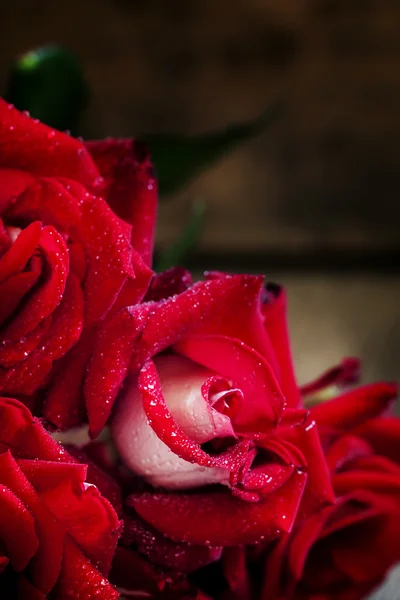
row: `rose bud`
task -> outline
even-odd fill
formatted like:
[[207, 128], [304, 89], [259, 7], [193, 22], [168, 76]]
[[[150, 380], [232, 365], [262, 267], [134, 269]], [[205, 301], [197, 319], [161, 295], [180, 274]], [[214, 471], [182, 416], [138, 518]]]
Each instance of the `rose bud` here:
[[[190, 439], [200, 445], [212, 440], [229, 441], [236, 437], [231, 421], [234, 411], [238, 411], [243, 401], [242, 392], [238, 389], [233, 389], [229, 382], [210, 371], [183, 357], [173, 354], [158, 356], [154, 361], [167, 407], [176, 423]], [[126, 384], [112, 422], [112, 433], [119, 453], [127, 466], [155, 487], [165, 487], [171, 489], [187, 489], [213, 483], [229, 484], [229, 470], [219, 467], [207, 467], [186, 461], [173, 452], [156, 434], [148, 423], [148, 419], [144, 410], [140, 390], [135, 380]]]
[[[123, 341], [118, 340], [120, 350], [129, 356], [129, 376], [124, 383], [111, 419], [112, 438], [124, 463], [147, 486], [139, 485], [126, 501], [148, 529], [148, 538], [161, 534], [173, 544], [219, 547], [258, 542], [273, 539], [290, 530], [297, 517], [302, 518], [332, 501], [332, 490], [316, 427], [299, 404], [299, 393], [295, 382], [287, 337], [284, 293], [277, 287], [262, 288], [262, 278], [213, 274], [205, 281], [193, 285], [188, 275], [180, 269], [154, 278], [146, 303], [132, 308], [126, 321]], [[115, 386], [106, 389], [90, 372], [87, 389], [93, 433], [100, 429], [113, 401]], [[91, 367], [102, 364], [105, 373], [112, 337], [105, 334], [103, 343], [96, 348]]]

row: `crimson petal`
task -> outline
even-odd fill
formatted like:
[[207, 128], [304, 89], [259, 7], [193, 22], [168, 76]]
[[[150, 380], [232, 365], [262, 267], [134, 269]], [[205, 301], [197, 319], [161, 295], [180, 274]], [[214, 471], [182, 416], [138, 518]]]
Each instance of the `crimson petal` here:
[[398, 393], [397, 384], [384, 382], [369, 384], [349, 391], [331, 400], [323, 402], [310, 408], [311, 413], [318, 425], [336, 429], [347, 430], [357, 426], [368, 420], [378, 416], [388, 408], [394, 401]]
[[29, 333], [43, 320], [51, 314], [59, 304], [64, 294], [69, 267], [68, 251], [65, 242], [57, 230], [52, 227], [44, 227], [41, 233], [39, 244], [40, 251], [44, 254], [50, 275], [47, 277], [45, 282], [30, 296], [29, 303], [18, 312], [17, 318], [12, 321], [9, 326], [5, 328], [3, 335], [4, 339], [17, 340]]
[[245, 441], [236, 444], [227, 451], [219, 455], [211, 456], [202, 450], [201, 446], [190, 439], [179, 427], [175, 421], [166, 404], [162, 391], [156, 368], [152, 361], [148, 361], [141, 370], [139, 375], [138, 386], [142, 395], [143, 407], [148, 419], [149, 424], [158, 437], [178, 456], [186, 461], [208, 467], [221, 467], [237, 473], [244, 461], [247, 453], [248, 445]]
[[105, 323], [96, 340], [95, 352], [90, 362], [85, 384], [84, 392], [90, 428], [90, 437], [96, 437], [102, 430], [109, 416], [118, 392], [127, 374], [136, 339], [134, 335], [136, 324], [129, 308], [125, 308]]
[[0, 483], [0, 537], [1, 543], [5, 546], [7, 555], [10, 559], [14, 569], [19, 572], [25, 568], [39, 547], [39, 543], [36, 534], [34, 520], [31, 514], [22, 501], [5, 486]]
[[387, 457], [400, 464], [400, 418], [382, 418], [378, 418], [359, 424], [354, 433], [370, 443], [376, 453]]
[[[82, 478], [81, 484], [78, 488], [75, 481], [66, 479], [55, 486], [41, 492], [41, 498], [57, 518], [59, 522], [67, 528], [68, 534], [102, 574], [108, 573], [120, 532], [120, 524], [116, 514], [110, 503], [102, 497], [96, 487], [91, 484], [86, 484]], [[86, 474], [86, 465], [83, 473]]]
[[[39, 277], [39, 272], [31, 272], [22, 272], [11, 276], [4, 282], [0, 284], [0, 296], [1, 300], [0, 311], [0, 326], [2, 326], [5, 322], [13, 313], [17, 313], [18, 308], [20, 303], [35, 284]], [[7, 340], [2, 340], [4, 344], [9, 344], [11, 341]], [[19, 341], [20, 337], [16, 339]]]
[[146, 556], [151, 563], [165, 568], [169, 568], [179, 572], [190, 573], [208, 564], [217, 560], [221, 557], [222, 548], [216, 547], [201, 546], [190, 544], [174, 542], [163, 535], [136, 516], [132, 517], [127, 515], [124, 519], [124, 525], [123, 536], [121, 542], [124, 546], [135, 545], [140, 553]]
[[21, 575], [18, 580], [18, 600], [46, 600], [46, 596], [35, 586], [31, 583], [23, 576]]
[[278, 379], [287, 402], [288, 406], [296, 408], [300, 405], [300, 395], [295, 376], [291, 351], [287, 320], [287, 303], [285, 290], [279, 286], [272, 284], [267, 284], [266, 289], [266, 301], [262, 303], [261, 309], [265, 320], [265, 326], [273, 347], [279, 366], [279, 372]]
[[231, 546], [256, 543], [265, 540], [271, 540], [286, 532], [290, 531], [294, 522], [307, 479], [306, 474], [295, 471], [289, 480], [275, 492], [269, 495], [265, 502], [248, 503], [232, 496], [229, 492], [199, 493], [190, 494], [178, 493], [147, 493], [131, 495], [127, 500], [127, 504], [134, 507], [142, 518], [165, 535], [176, 541], [182, 541], [202, 545]]
[[89, 186], [93, 185], [99, 177], [99, 173], [89, 153], [77, 139], [55, 130], [31, 118], [0, 99], [0, 154], [2, 158], [2, 167], [25, 170], [38, 175], [59, 176], [69, 177]]
[[94, 340], [96, 339], [96, 331], [92, 329], [84, 332], [78, 342], [71, 350], [65, 358], [64, 356], [56, 367], [56, 371], [52, 381], [52, 385], [45, 398], [43, 408], [43, 416], [51, 423], [61, 430], [69, 429], [83, 422], [85, 418], [85, 411], [83, 391], [83, 385], [88, 364], [93, 351]]
[[63, 461], [70, 462], [74, 460], [59, 443], [54, 440], [44, 428], [38, 419], [33, 418], [26, 406], [17, 400], [10, 398], [0, 397], [0, 439], [1, 443], [13, 449], [13, 455], [19, 458], [46, 460]]
[[150, 265], [151, 263], [154, 240], [157, 203], [157, 184], [148, 153], [143, 151], [143, 145], [131, 139], [110, 139], [102, 141], [90, 141], [85, 144], [105, 180], [105, 186], [102, 192], [109, 205], [118, 216], [133, 225], [131, 240], [133, 246], [142, 256], [146, 264]]
[[233, 381], [233, 385], [241, 390], [245, 399], [243, 407], [233, 418], [234, 429], [242, 434], [250, 431], [265, 434], [269, 433], [278, 424], [283, 410], [284, 400], [280, 387], [270, 366], [257, 352], [240, 341], [221, 336], [213, 335], [209, 336], [195, 336], [182, 341], [174, 345], [174, 350], [189, 359]]
[[26, 360], [6, 370], [0, 368], [0, 389], [3, 393], [24, 394], [28, 395], [34, 393], [51, 369], [53, 362], [65, 354], [77, 340], [81, 334], [84, 308], [82, 292], [77, 277], [71, 274], [68, 278], [64, 296], [52, 316], [52, 325], [47, 331], [38, 348], [28, 356]]
[[[34, 527], [39, 544], [30, 566], [34, 583], [42, 592], [46, 593], [50, 591], [57, 580], [61, 566], [63, 545], [65, 532], [58, 522], [53, 513], [44, 506], [36, 491], [9, 452], [0, 455], [0, 480], [13, 491], [29, 510], [34, 519]], [[22, 546], [25, 543], [21, 541]]]
[[0, 264], [0, 284], [10, 276], [23, 270], [31, 257], [39, 242], [42, 230], [42, 224], [36, 220], [23, 230], [22, 230], [7, 252], [1, 257]]
[[[247, 275], [225, 276], [197, 283], [183, 293], [156, 304], [144, 304], [133, 309], [132, 313], [138, 321], [142, 321], [140, 342], [136, 346], [132, 359], [131, 370], [135, 372], [151, 357], [183, 339], [196, 335], [220, 335], [241, 340], [247, 345], [255, 350], [269, 362], [274, 372], [278, 367], [274, 351], [263, 324], [259, 300], [263, 278]], [[147, 315], [147, 319], [143, 319], [143, 314]]]
[[346, 385], [357, 382], [360, 376], [361, 362], [358, 358], [350, 357], [342, 359], [341, 363], [324, 372], [323, 374], [313, 381], [301, 387], [300, 390], [302, 396], [307, 396], [318, 392], [332, 385]]
[[72, 540], [67, 539], [64, 548], [63, 563], [60, 578], [53, 592], [54, 596], [58, 600], [74, 600], [78, 598], [81, 600], [118, 600], [119, 594], [117, 591], [88, 560], [77, 547]]

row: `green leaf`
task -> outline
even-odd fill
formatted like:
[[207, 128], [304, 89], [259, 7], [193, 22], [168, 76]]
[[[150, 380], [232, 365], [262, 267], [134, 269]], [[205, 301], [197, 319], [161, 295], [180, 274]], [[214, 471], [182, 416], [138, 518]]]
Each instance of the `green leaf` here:
[[141, 136], [149, 147], [153, 162], [156, 166], [160, 194], [172, 194], [184, 186], [201, 172], [240, 143], [252, 138], [263, 131], [266, 127], [275, 122], [283, 112], [283, 106], [281, 102], [276, 102], [263, 113], [260, 117], [253, 121], [230, 126], [226, 130], [193, 137], [165, 134]]
[[178, 265], [183, 266], [187, 257], [197, 244], [204, 228], [206, 207], [203, 201], [198, 200], [193, 203], [190, 217], [185, 227], [177, 238], [170, 247], [166, 248], [162, 253], [157, 263], [155, 270], [159, 272]]
[[14, 63], [9, 74], [5, 95], [6, 100], [21, 110], [28, 110], [31, 116], [59, 130], [75, 130], [81, 111], [85, 108], [88, 97], [88, 90], [82, 69], [76, 57], [64, 48], [57, 46], [47, 46], [32, 50], [21, 56]]

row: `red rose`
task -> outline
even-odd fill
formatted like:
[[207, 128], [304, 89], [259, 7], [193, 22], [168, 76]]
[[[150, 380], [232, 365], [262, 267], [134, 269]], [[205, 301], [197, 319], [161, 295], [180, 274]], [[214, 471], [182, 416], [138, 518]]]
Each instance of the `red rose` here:
[[87, 467], [75, 461], [44, 429], [37, 419], [33, 418], [28, 409], [16, 399], [0, 398], [0, 597], [5, 600], [40, 600], [49, 597], [59, 600], [70, 598], [111, 600], [119, 596], [107, 578], [121, 528], [117, 515], [110, 503], [102, 497], [95, 486], [85, 483]]
[[[156, 189], [150, 163], [142, 148], [127, 140], [90, 143], [87, 148], [79, 141], [39, 123], [0, 100], [0, 361], [0, 392], [21, 397], [33, 408], [36, 398], [34, 393], [45, 385], [51, 388], [43, 410], [47, 419], [59, 427], [67, 427], [84, 420], [85, 412], [81, 389], [98, 325], [121, 307], [139, 301], [147, 289], [151, 274], [149, 267], [153, 238]], [[133, 230], [123, 219], [131, 220], [140, 216]], [[75, 344], [73, 351], [53, 368], [53, 364], [66, 355]]]
[[[304, 516], [331, 501], [331, 488], [316, 429], [304, 410], [298, 409], [299, 395], [294, 378], [286, 330], [285, 297], [280, 288], [271, 286], [264, 291], [261, 277], [213, 275], [206, 281], [192, 284], [187, 273], [174, 270], [155, 278], [145, 303], [126, 311], [117, 348], [125, 366], [123, 376], [130, 371], [111, 423], [112, 435], [122, 460], [139, 478], [139, 484], [126, 489], [128, 510], [122, 544], [133, 544], [153, 563], [180, 571], [190, 571], [219, 557], [222, 547], [270, 540], [291, 529], [297, 515]], [[115, 395], [115, 379], [122, 374], [111, 373], [109, 390], [94, 374], [105, 372], [115, 350], [104, 330], [102, 340], [95, 349], [86, 383], [90, 423], [94, 434], [103, 427]], [[143, 482], [150, 485], [143, 491]]]
[[390, 567], [400, 560], [400, 419], [379, 416], [395, 398], [397, 390], [394, 384], [372, 384], [346, 393], [334, 399], [315, 406], [311, 412], [321, 432], [325, 453], [337, 499], [335, 505], [327, 507], [293, 530], [292, 534], [280, 540], [267, 559], [263, 598], [306, 600], [360, 600], [381, 581]]

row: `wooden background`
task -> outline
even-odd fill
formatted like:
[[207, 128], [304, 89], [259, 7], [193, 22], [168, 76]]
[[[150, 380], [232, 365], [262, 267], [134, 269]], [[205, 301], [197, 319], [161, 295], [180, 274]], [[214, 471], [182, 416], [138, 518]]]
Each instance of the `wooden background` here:
[[208, 205], [208, 218], [195, 267], [222, 266], [264, 272], [288, 285], [295, 354], [301, 380], [346, 354], [359, 354], [365, 359], [367, 376], [397, 378], [400, 360], [400, 286], [397, 261], [399, 257], [400, 119], [400, 2], [396, 0], [114, 0], [36, 0], [15, 0], [1, 3], [0, 88], [4, 83], [8, 66], [17, 54], [38, 45], [55, 42], [74, 50], [82, 60], [93, 94], [82, 130], [87, 137], [124, 136], [150, 132], [200, 133], [258, 116], [273, 100], [282, 99], [286, 107], [284, 117], [270, 130], [242, 146], [184, 191], [161, 206], [158, 233], [158, 246], [168, 245], [186, 221], [193, 198], [201, 197]]

